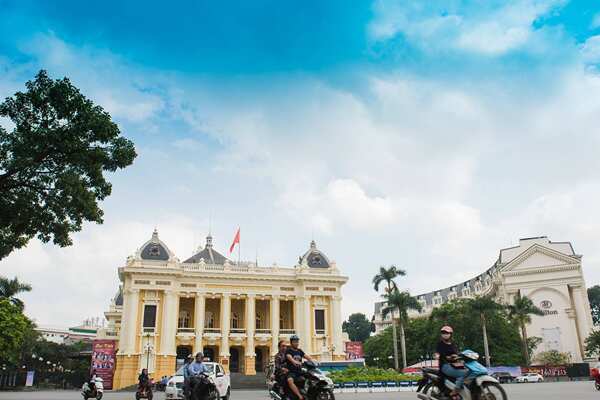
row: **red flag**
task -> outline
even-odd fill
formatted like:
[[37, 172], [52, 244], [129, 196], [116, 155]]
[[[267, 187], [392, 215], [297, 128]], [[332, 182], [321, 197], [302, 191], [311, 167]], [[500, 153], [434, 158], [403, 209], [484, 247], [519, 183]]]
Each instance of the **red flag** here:
[[230, 247], [230, 252], [231, 254], [234, 248], [237, 243], [239, 246], [240, 240], [240, 228], [238, 228], [237, 232]]

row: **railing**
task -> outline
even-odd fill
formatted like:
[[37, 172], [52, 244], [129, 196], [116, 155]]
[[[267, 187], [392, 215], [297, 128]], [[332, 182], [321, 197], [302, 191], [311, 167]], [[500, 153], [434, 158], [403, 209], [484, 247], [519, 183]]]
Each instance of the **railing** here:
[[220, 328], [204, 328], [204, 333], [221, 333], [221, 332]]
[[177, 330], [178, 335], [179, 333], [186, 334], [186, 333], [193, 334], [195, 333], [195, 329], [194, 328], [184, 327], [179, 327]]
[[230, 328], [230, 333], [233, 334], [244, 334], [246, 333], [246, 329], [240, 328], [232, 328], [231, 330]]
[[118, 335], [116, 331], [106, 331], [105, 334], [105, 336], [110, 337], [118, 337]]
[[325, 329], [316, 329], [315, 331], [317, 335], [325, 335]]
[[155, 333], [156, 328], [154, 327], [144, 327], [143, 329], [143, 333]]
[[283, 335], [291, 335], [296, 333], [295, 329], [280, 329], [280, 334]]
[[271, 334], [271, 329], [256, 329], [255, 333], [258, 334]]

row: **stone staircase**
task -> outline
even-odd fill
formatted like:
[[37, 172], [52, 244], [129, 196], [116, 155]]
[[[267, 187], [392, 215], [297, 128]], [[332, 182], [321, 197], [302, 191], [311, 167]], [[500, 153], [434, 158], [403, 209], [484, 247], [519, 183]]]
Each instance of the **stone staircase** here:
[[244, 375], [240, 373], [230, 373], [231, 383], [231, 388], [236, 389], [249, 390], [254, 389], [267, 390], [266, 377], [265, 373], [261, 372], [257, 372], [257, 374], [252, 376], [248, 375]]

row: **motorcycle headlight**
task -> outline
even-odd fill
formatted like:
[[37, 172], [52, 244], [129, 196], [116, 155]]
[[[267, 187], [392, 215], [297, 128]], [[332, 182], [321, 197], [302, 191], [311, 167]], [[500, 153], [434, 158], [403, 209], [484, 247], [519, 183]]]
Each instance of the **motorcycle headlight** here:
[[325, 382], [326, 382], [328, 386], [333, 386], [334, 384], [331, 378], [327, 377], [325, 377], [323, 378]]

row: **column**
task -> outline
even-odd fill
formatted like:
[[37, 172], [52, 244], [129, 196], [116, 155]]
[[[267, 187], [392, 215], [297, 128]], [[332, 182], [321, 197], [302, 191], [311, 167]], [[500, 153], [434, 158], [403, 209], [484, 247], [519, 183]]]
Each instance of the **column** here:
[[[572, 298], [576, 314], [576, 318], [579, 348], [581, 358], [585, 357], [585, 350], [583, 345], [586, 338], [588, 337], [592, 330], [591, 313], [589, 311], [589, 301], [587, 297], [587, 293], [583, 290], [582, 286], [572, 286]], [[586, 301], [588, 306], [586, 308]]]
[[162, 317], [162, 323], [160, 343], [161, 343], [160, 349], [163, 356], [176, 356], [176, 339], [178, 315], [178, 294], [172, 290], [164, 291], [164, 297]]
[[345, 359], [345, 354], [343, 346], [342, 324], [341, 317], [341, 296], [333, 296], [331, 299], [331, 305], [330, 309], [332, 314], [332, 331], [330, 334], [332, 338], [332, 343], [335, 348], [334, 355], [334, 361], [336, 356], [341, 358], [344, 357]]
[[203, 337], [205, 318], [205, 298], [203, 293], [196, 293], [195, 301], [194, 318], [195, 333], [194, 354], [198, 353], [203, 351]]
[[256, 318], [255, 303], [256, 299], [254, 294], [249, 294], [246, 299], [245, 312], [246, 332], [247, 336], [245, 352], [245, 375], [256, 375], [255, 360], [255, 347], [254, 343], [255, 325]]
[[229, 341], [230, 321], [231, 307], [230, 298], [230, 294], [224, 293], [221, 298], [221, 339], [220, 354], [221, 362], [229, 372]]
[[576, 311], [574, 308], [564, 309], [569, 319], [571, 333], [567, 335], [561, 335], [561, 342], [567, 338], [571, 336], [572, 340], [566, 343], [567, 347], [563, 345], [563, 351], [570, 352], [573, 356], [572, 361], [577, 363], [582, 362], [582, 354], [580, 353], [581, 349], [578, 333], [576, 317]]
[[[298, 336], [303, 336], [304, 334], [304, 303], [305, 302], [303, 297], [297, 296], [294, 300], [294, 327], [295, 331]], [[303, 349], [306, 351], [308, 349]]]
[[123, 316], [121, 330], [120, 329], [119, 353], [129, 355], [135, 352], [135, 348], [138, 328], [137, 324], [139, 297], [139, 289], [125, 289], [123, 295], [124, 295], [123, 302]]
[[313, 348], [313, 341], [314, 329], [312, 328], [312, 324], [313, 318], [311, 314], [311, 299], [309, 295], [305, 295], [304, 298], [303, 308], [304, 320], [304, 330], [303, 337], [300, 338], [303, 342], [304, 351], [310, 354], [314, 354], [315, 350]]
[[274, 356], [278, 351], [278, 347], [280, 323], [280, 304], [278, 295], [273, 295], [270, 302], [270, 318], [272, 341], [272, 347], [271, 352]]

